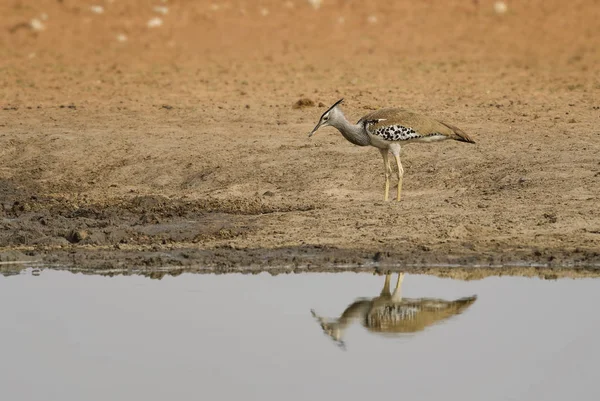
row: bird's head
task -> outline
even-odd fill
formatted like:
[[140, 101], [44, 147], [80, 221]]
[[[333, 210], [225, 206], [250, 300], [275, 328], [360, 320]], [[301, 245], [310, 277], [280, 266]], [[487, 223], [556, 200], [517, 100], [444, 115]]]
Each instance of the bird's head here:
[[343, 330], [340, 325], [339, 321], [327, 321], [324, 317], [318, 316], [314, 310], [311, 310], [311, 313], [320, 325], [323, 332], [325, 334], [331, 338], [335, 342], [337, 346], [344, 350], [346, 349], [345, 342], [342, 340]]
[[322, 114], [317, 125], [314, 128], [309, 134], [310, 138], [319, 128], [328, 126], [332, 125], [332, 122], [336, 120], [336, 118], [341, 111], [337, 107], [342, 103], [344, 99], [342, 98], [335, 103], [327, 110]]

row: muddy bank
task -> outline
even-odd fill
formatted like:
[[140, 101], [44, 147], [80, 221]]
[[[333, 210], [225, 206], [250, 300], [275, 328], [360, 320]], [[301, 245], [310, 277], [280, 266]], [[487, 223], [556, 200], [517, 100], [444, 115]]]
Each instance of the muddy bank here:
[[419, 268], [435, 266], [477, 266], [494, 268], [516, 266], [593, 269], [600, 267], [600, 251], [594, 248], [578, 247], [572, 248], [531, 246], [484, 248], [482, 243], [458, 237], [443, 240], [434, 239], [419, 243], [385, 244], [373, 247], [357, 244], [352, 247], [311, 244], [271, 247], [244, 246], [244, 243], [260, 243], [259, 234], [270, 215], [287, 216], [291, 213], [304, 213], [319, 209], [314, 205], [303, 208], [281, 202], [256, 199], [252, 201], [195, 200], [169, 199], [163, 196], [138, 196], [109, 204], [75, 203], [67, 199], [33, 195], [31, 190], [19, 189], [7, 182], [3, 182], [2, 203], [3, 207], [0, 222], [0, 262], [35, 261], [39, 263], [91, 270], [118, 269], [197, 267], [216, 271], [259, 270], [284, 266], [288, 269], [318, 269], [354, 266], [358, 268]]
[[[71, 245], [95, 247], [108, 247], [158, 245], [171, 245], [180, 243], [201, 244], [210, 240], [229, 239], [247, 234], [253, 228], [243, 224], [244, 216], [286, 212], [301, 209], [284, 203], [272, 204], [255, 200], [234, 200], [230, 201], [208, 200], [189, 201], [169, 199], [163, 196], [136, 196], [131, 199], [113, 200], [112, 204], [79, 203], [63, 198], [54, 198], [32, 195], [33, 191], [7, 190], [0, 194], [3, 215], [0, 221], [0, 247], [67, 247]], [[0, 182], [6, 188], [15, 188], [6, 182]], [[304, 210], [312, 210], [311, 205]]]
[[249, 249], [239, 250], [222, 248], [206, 250], [192, 249], [137, 250], [97, 249], [92, 250], [8, 251], [0, 252], [0, 274], [7, 276], [18, 274], [23, 270], [33, 268], [34, 273], [46, 268], [70, 271], [76, 273], [108, 275], [142, 275], [152, 278], [159, 279], [167, 275], [176, 276], [183, 273], [220, 274], [232, 273], [255, 274], [266, 272], [273, 275], [294, 273], [329, 272], [347, 272], [382, 274], [389, 271], [399, 271], [415, 274], [426, 274], [465, 280], [473, 280], [493, 276], [513, 276], [536, 277], [547, 279], [600, 277], [600, 265], [596, 258], [591, 265], [584, 255], [578, 255], [585, 263], [571, 264], [572, 255], [553, 256], [554, 264], [541, 257], [539, 262], [510, 262], [517, 259], [506, 257], [507, 263], [488, 264], [490, 259], [481, 265], [476, 257], [468, 260], [439, 255], [446, 263], [437, 264], [426, 258], [402, 255], [361, 252], [350, 250], [303, 247], [280, 249]]

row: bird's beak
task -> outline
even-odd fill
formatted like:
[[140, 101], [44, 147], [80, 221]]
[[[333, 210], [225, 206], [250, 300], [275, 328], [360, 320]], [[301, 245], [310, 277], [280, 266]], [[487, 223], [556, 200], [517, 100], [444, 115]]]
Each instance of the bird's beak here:
[[309, 138], [313, 136], [316, 131], [321, 127], [321, 123], [320, 121], [308, 135]]

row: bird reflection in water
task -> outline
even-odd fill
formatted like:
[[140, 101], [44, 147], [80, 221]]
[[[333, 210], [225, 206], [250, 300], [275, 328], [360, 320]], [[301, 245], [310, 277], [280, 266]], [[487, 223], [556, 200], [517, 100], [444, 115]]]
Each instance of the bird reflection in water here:
[[459, 314], [468, 308], [477, 299], [475, 295], [450, 301], [430, 298], [402, 298], [401, 289], [404, 273], [399, 273], [394, 291], [390, 292], [391, 273], [387, 273], [384, 285], [380, 295], [374, 298], [360, 298], [348, 306], [339, 318], [333, 319], [321, 317], [311, 310], [312, 315], [316, 318], [324, 332], [344, 350], [345, 346], [343, 339], [344, 331], [354, 322], [358, 320], [370, 332], [382, 334], [397, 335], [419, 332], [429, 326]]

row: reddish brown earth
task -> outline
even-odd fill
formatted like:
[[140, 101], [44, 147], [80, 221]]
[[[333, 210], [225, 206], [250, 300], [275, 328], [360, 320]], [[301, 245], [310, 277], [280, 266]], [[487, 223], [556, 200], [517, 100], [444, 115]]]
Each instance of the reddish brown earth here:
[[[0, 2], [0, 264], [21, 260], [74, 265], [86, 269], [151, 266], [199, 266], [224, 271], [281, 266], [317, 269], [352, 266], [421, 269], [441, 264], [490, 267], [531, 265], [552, 268], [597, 269], [600, 265], [600, 11], [599, 0], [509, 2], [506, 15], [494, 14], [491, 1], [324, 1], [318, 10], [307, 1], [145, 1], [5, 0]], [[309, 140], [306, 136], [327, 106], [344, 96], [344, 112], [353, 121], [377, 107], [400, 106], [457, 124], [477, 141], [476, 145], [454, 142], [411, 144], [403, 148], [404, 181], [402, 202], [383, 202], [383, 164], [377, 149], [352, 146], [334, 128], [324, 129]], [[163, 25], [150, 29], [146, 22], [155, 17], [162, 17]], [[46, 28], [36, 33], [29, 24], [36, 17]], [[154, 4], [169, 7], [166, 16], [153, 10]], [[104, 6], [102, 15], [90, 11], [93, 4]], [[294, 107], [304, 97], [316, 104]]]

